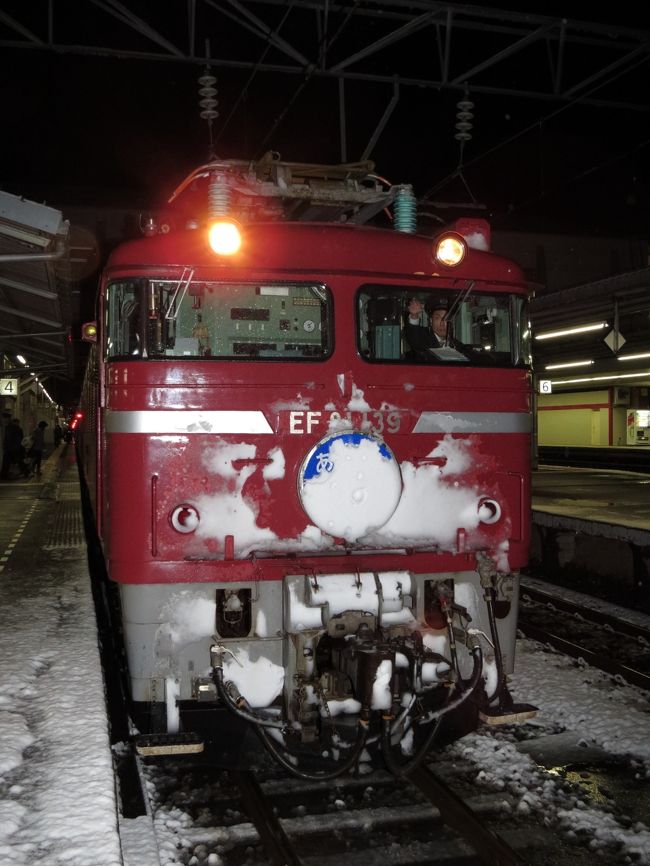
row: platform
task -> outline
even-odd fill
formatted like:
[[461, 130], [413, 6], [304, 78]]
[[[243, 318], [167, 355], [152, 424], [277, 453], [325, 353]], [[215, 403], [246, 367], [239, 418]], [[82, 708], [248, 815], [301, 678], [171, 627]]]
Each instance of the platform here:
[[624, 446], [547, 446], [538, 446], [537, 452], [540, 464], [552, 466], [585, 467], [589, 469], [622, 470], [650, 474], [650, 445]]
[[626, 471], [549, 466], [543, 466], [532, 474], [532, 511], [530, 569], [532, 574], [646, 613], [650, 613], [650, 475]]
[[42, 477], [18, 478], [0, 482], [0, 727], [0, 815], [0, 863], [26, 863], [122, 866], [116, 795], [95, 616], [80, 505], [80, 486], [72, 448], [61, 447], [44, 460]]
[[549, 517], [554, 516], [558, 525], [561, 520], [567, 526], [573, 522], [574, 528], [585, 529], [584, 524], [593, 524], [593, 534], [601, 533], [607, 536], [632, 539], [639, 543], [650, 544], [650, 512], [650, 475], [636, 472], [556, 466], [542, 466], [532, 473], [532, 504], [534, 521], [550, 525]]

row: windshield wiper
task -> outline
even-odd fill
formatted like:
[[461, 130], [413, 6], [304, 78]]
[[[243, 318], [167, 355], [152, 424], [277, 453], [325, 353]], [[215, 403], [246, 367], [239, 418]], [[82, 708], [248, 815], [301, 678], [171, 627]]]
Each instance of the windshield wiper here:
[[[194, 274], [194, 268], [184, 268], [182, 275], [168, 301], [167, 307], [164, 313], [165, 320], [174, 320], [177, 318], [181, 305]], [[179, 303], [176, 304], [177, 297]], [[180, 292], [180, 298], [178, 298], [179, 292]]]
[[444, 317], [445, 321], [451, 321], [458, 311], [463, 303], [469, 298], [475, 286], [475, 280], [470, 280], [466, 288], [457, 294], [449, 309]]

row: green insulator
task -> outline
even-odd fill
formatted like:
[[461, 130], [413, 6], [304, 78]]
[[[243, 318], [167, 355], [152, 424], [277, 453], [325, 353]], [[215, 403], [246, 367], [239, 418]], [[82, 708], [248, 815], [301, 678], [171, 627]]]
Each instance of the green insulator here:
[[415, 233], [417, 229], [417, 214], [416, 214], [417, 202], [411, 184], [406, 184], [398, 186], [396, 196], [394, 202], [394, 226], [395, 230], [407, 233]]

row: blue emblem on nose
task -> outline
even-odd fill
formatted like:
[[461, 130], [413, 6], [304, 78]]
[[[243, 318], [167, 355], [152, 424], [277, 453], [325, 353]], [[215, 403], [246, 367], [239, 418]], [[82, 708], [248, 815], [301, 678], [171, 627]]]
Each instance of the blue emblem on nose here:
[[358, 447], [362, 441], [369, 441], [375, 444], [381, 456], [388, 461], [394, 461], [394, 456], [384, 443], [379, 441], [371, 435], [355, 431], [337, 434], [322, 441], [311, 454], [304, 468], [302, 475], [303, 481], [307, 481], [319, 476], [324, 472], [332, 472], [334, 468], [334, 460], [329, 451], [335, 443], [340, 441], [346, 446]]

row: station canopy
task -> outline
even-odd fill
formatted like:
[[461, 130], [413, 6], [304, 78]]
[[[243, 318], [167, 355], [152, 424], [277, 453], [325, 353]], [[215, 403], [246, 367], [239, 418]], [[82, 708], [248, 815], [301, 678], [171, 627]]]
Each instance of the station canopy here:
[[636, 270], [535, 297], [531, 304], [534, 366], [538, 379], [551, 380], [553, 390], [576, 390], [639, 386], [647, 389], [650, 385], [650, 267], [643, 267]]
[[70, 268], [70, 225], [58, 210], [0, 191], [0, 356], [4, 360], [2, 375], [19, 377], [22, 381], [34, 376], [47, 385], [55, 400], [60, 386], [73, 377], [73, 355], [70, 337], [72, 320], [72, 282]]

